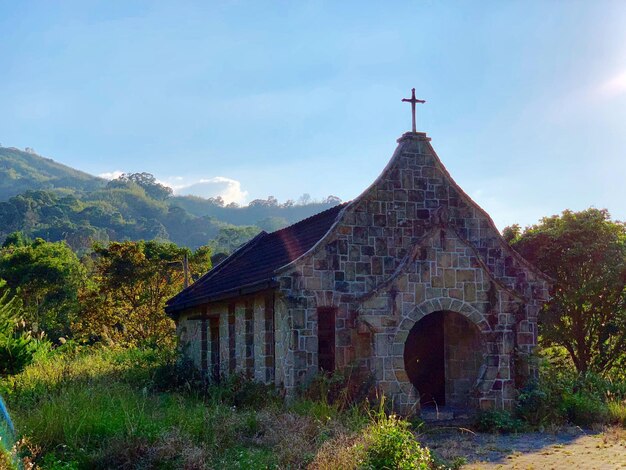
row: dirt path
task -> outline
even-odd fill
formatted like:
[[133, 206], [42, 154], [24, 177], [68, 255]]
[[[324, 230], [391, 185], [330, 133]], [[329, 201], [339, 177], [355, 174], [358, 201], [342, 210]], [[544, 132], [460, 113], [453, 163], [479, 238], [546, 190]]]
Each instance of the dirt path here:
[[585, 470], [598, 469], [626, 469], [626, 430], [614, 428], [601, 432], [586, 432], [578, 428], [569, 428], [553, 433], [534, 433], [499, 435], [462, 433], [456, 430], [445, 430], [429, 433], [421, 438], [421, 441], [442, 457], [451, 461], [456, 457], [465, 457], [468, 463], [462, 467], [463, 470], [494, 469], [511, 469], [522, 470], [565, 469]]

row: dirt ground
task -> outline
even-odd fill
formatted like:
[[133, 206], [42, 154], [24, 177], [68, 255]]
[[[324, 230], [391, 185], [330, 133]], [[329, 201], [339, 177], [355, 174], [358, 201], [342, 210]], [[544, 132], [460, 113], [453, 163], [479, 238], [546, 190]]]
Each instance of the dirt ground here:
[[450, 461], [457, 457], [465, 458], [467, 463], [461, 467], [463, 470], [494, 469], [536, 470], [563, 469], [588, 470], [593, 469], [626, 469], [626, 430], [618, 428], [610, 428], [600, 431], [583, 430], [579, 428], [558, 429], [552, 432], [499, 435], [495, 434], [477, 434], [459, 429], [432, 429], [418, 438], [440, 456]]

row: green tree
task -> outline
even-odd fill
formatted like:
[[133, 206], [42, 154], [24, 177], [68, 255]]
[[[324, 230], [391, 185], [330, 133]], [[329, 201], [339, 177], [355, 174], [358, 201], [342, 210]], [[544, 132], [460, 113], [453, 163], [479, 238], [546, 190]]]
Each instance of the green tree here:
[[592, 371], [601, 373], [610, 369], [625, 357], [626, 335], [626, 226], [622, 223], [611, 220], [607, 210], [591, 209], [579, 212], [565, 211], [560, 215], [544, 218], [540, 223], [514, 235], [511, 239], [512, 244], [522, 255], [555, 280], [551, 301], [545, 305], [540, 320], [540, 336], [545, 345], [561, 345], [567, 350], [578, 372]]
[[147, 195], [152, 198], [159, 200], [164, 200], [171, 196], [174, 193], [172, 189], [158, 182], [154, 176], [149, 173], [144, 172], [140, 173], [125, 173], [111, 183], [110, 186], [114, 186], [116, 183], [133, 183], [143, 188]]
[[106, 341], [125, 344], [143, 344], [158, 345], [172, 343], [174, 336], [174, 324], [165, 314], [164, 307], [166, 301], [182, 289], [184, 281], [183, 262], [186, 254], [188, 258], [191, 278], [198, 277], [200, 273], [210, 269], [210, 249], [203, 247], [192, 253], [188, 249], [179, 247], [174, 244], [154, 241], [141, 241], [137, 242], [115, 242], [106, 247], [95, 245], [91, 282], [81, 293], [82, 314], [74, 326], [77, 335], [87, 341]]
[[70, 333], [70, 326], [78, 311], [78, 289], [84, 281], [84, 270], [79, 260], [65, 242], [47, 242], [40, 238], [26, 242], [23, 237], [15, 236], [10, 238], [0, 252], [0, 275], [14, 294], [18, 296], [24, 308], [24, 318], [33, 331], [44, 330], [53, 341]]
[[214, 253], [222, 253], [229, 254], [255, 236], [261, 231], [257, 226], [228, 226], [220, 228], [217, 236], [209, 243]]

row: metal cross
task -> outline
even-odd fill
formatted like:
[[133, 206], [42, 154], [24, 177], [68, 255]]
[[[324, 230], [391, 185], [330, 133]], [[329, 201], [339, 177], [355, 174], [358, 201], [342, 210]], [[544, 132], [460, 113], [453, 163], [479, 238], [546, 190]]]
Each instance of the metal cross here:
[[415, 108], [416, 103], [421, 103], [421, 104], [425, 103], [425, 100], [420, 100], [416, 99], [415, 94], [415, 88], [413, 88], [412, 91], [412, 97], [409, 99], [402, 99], [402, 102], [407, 102], [411, 103], [412, 107], [412, 132], [416, 133], [416, 106]]

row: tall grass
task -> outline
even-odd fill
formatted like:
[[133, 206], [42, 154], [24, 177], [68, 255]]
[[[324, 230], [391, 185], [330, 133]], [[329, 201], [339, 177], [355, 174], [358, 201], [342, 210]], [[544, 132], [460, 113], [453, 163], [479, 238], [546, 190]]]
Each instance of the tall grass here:
[[335, 405], [303, 399], [286, 406], [270, 388], [235, 378], [220, 385], [206, 387], [178, 376], [180, 370], [170, 354], [147, 350], [118, 350], [102, 349], [72, 349], [42, 357], [20, 374], [0, 381], [0, 388], [5, 396], [18, 432], [23, 438], [22, 454], [27, 460], [45, 468], [268, 468], [299, 468], [312, 461], [321, 444], [341, 434], [357, 432], [368, 423], [367, 414], [356, 408], [340, 411]]

